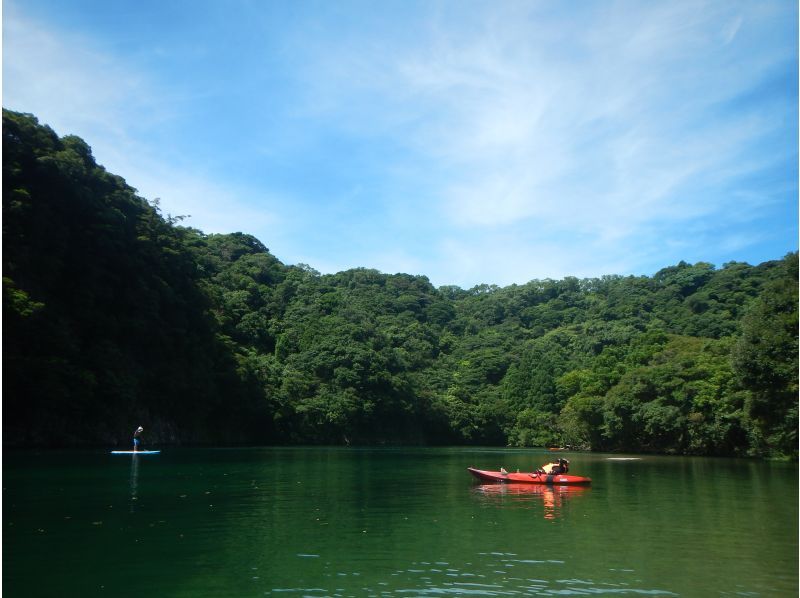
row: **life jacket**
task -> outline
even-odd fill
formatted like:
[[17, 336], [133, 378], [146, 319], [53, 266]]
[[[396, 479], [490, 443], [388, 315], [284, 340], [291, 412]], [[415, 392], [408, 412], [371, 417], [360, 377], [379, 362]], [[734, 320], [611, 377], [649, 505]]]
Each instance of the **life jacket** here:
[[568, 466], [565, 462], [563, 465], [557, 462], [553, 462], [543, 466], [542, 469], [546, 474], [551, 475], [563, 474], [568, 472]]

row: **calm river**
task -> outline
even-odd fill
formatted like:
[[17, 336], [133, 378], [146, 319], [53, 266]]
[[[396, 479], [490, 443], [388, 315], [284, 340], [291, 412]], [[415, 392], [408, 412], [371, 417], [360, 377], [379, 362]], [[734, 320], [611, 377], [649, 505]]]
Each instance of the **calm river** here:
[[112, 455], [102, 452], [3, 453], [3, 591], [8, 597], [108, 597], [391, 596], [475, 595], [480, 596], [624, 595], [675, 596], [798, 596], [798, 465], [737, 460], [640, 456], [638, 460], [619, 460], [617, 455], [570, 453], [571, 473], [593, 477], [592, 487], [580, 489], [481, 486], [465, 468], [528, 470], [549, 460], [545, 451], [505, 449], [440, 449], [256, 448], [252, 449], [169, 449], [155, 456]]

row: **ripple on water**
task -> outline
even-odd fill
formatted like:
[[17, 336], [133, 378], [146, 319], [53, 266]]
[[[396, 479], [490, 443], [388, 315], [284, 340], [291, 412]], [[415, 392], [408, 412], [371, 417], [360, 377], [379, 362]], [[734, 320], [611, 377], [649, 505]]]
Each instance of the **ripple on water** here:
[[[297, 587], [280, 587], [269, 590], [264, 594], [275, 594], [305, 596], [389, 596], [393, 595], [424, 596], [458, 595], [467, 596], [569, 596], [606, 595], [677, 596], [673, 592], [652, 588], [636, 587], [625, 580], [626, 574], [632, 573], [631, 569], [609, 569], [606, 579], [563, 576], [567, 569], [565, 561], [553, 559], [532, 559], [513, 552], [487, 552], [476, 554], [476, 558], [462, 564], [449, 561], [430, 560], [411, 562], [407, 567], [375, 577], [366, 572], [329, 569], [327, 574], [333, 585], [347, 584], [345, 588]], [[318, 559], [320, 555], [309, 553], [296, 553], [298, 558]], [[561, 570], [562, 576], [552, 573]]]
[[[390, 585], [387, 581], [378, 581], [375, 589], [364, 587], [359, 589], [370, 595], [403, 595], [426, 596], [449, 595], [501, 596], [532, 596], [627, 595], [673, 596], [677, 595], [665, 590], [633, 587], [626, 583], [613, 580], [604, 580], [573, 578], [542, 579], [543, 575], [531, 575], [537, 571], [541, 574], [550, 566], [566, 564], [561, 560], [541, 560], [522, 558], [516, 553], [492, 552], [479, 554], [484, 560], [483, 565], [476, 566], [471, 562], [460, 568], [453, 563], [441, 561], [424, 561], [411, 563], [409, 567], [389, 574], [393, 579]], [[510, 569], [493, 571], [492, 567], [502, 563], [506, 567], [519, 569], [522, 575], [510, 575]], [[622, 571], [610, 570], [611, 576]], [[315, 590], [301, 590], [309, 593]]]

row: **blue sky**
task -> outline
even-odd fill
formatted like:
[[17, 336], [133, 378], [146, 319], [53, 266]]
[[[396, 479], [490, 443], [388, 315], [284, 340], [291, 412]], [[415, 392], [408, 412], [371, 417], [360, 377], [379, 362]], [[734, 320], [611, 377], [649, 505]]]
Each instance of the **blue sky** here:
[[195, 0], [191, 1], [5, 0], [3, 4], [3, 107], [32, 113], [61, 135], [78, 134], [91, 145], [97, 160], [172, 215], [192, 215], [185, 223], [209, 233], [241, 231], [255, 235], [285, 264], [305, 263], [325, 274], [359, 266], [428, 276], [435, 285], [520, 284], [532, 279], [651, 273], [681, 260], [754, 263], [779, 258], [798, 247], [798, 18], [796, 1], [499, 1], [413, 1]]

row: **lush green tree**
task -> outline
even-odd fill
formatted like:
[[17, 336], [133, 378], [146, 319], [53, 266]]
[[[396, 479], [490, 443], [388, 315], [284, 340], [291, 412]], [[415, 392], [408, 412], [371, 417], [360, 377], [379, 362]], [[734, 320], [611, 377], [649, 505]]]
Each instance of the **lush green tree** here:
[[797, 404], [797, 254], [759, 265], [680, 262], [649, 276], [549, 279], [508, 286], [434, 287], [426, 277], [360, 268], [324, 275], [307, 265], [284, 265], [258, 239], [242, 232], [210, 235], [182, 225], [182, 217], [161, 214], [158, 200], [149, 202], [95, 161], [87, 144], [75, 136], [60, 137], [29, 115], [3, 111], [3, 203], [4, 443], [68, 445], [126, 440], [131, 427], [142, 423], [156, 439], [173, 442], [240, 442], [505, 444], [532, 446], [563, 443], [597, 449], [721, 455], [796, 454]]
[[194, 242], [195, 232], [175, 227], [122, 180], [97, 165], [87, 144], [75, 137], [58, 138], [52, 130], [39, 125], [33, 116], [3, 111], [3, 146], [4, 414], [13, 425], [5, 427], [4, 442], [31, 444], [71, 444], [127, 441], [132, 428], [141, 423], [149, 429], [149, 438], [176, 441], [237, 439], [250, 427], [252, 402], [246, 387], [239, 383], [235, 360], [218, 336], [209, 313], [211, 303], [198, 284], [198, 266], [186, 245]]
[[796, 252], [784, 259], [784, 276], [769, 282], [741, 321], [742, 332], [733, 352], [736, 370], [742, 385], [751, 392], [747, 405], [747, 410], [758, 426], [771, 451], [786, 454], [797, 455], [798, 397], [798, 256]]

